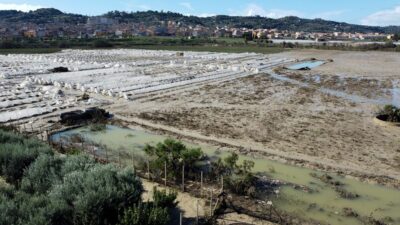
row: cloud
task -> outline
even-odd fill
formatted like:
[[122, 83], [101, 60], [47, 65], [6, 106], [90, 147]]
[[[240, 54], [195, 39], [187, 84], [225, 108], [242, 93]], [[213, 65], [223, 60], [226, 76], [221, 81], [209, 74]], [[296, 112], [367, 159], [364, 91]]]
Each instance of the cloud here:
[[152, 8], [150, 6], [142, 4], [143, 5], [139, 5], [136, 7], [142, 10], [149, 10]]
[[190, 2], [182, 2], [178, 5], [180, 5], [187, 9], [191, 11], [194, 11], [194, 9]]
[[240, 11], [229, 9], [231, 10], [228, 10], [229, 14], [233, 16], [260, 16], [272, 18], [280, 18], [288, 16], [302, 16], [303, 14], [299, 12], [294, 10], [290, 10], [274, 9], [267, 10], [260, 6], [256, 4], [248, 4], [245, 8], [245, 9]]
[[35, 10], [40, 8], [44, 8], [43, 6], [37, 5], [25, 4], [27, 3], [22, 4], [6, 3], [0, 3], [0, 10], [16, 10], [26, 12], [30, 12], [28, 11]]
[[368, 16], [361, 20], [361, 23], [364, 25], [382, 26], [393, 25], [400, 25], [400, 5], [392, 9], [384, 10], [383, 11], [379, 11]]
[[256, 4], [249, 4], [243, 9], [245, 10], [237, 11], [230, 9], [228, 10], [229, 14], [233, 16], [257, 16], [257, 15], [265, 17], [274, 18], [280, 18], [288, 16], [296, 16], [298, 17], [314, 19], [314, 18], [329, 19], [338, 19], [338, 17], [342, 15], [347, 11], [345, 10], [340, 10], [323, 12], [311, 15], [308, 15], [302, 12], [296, 11], [297, 10], [275, 9], [268, 9], [268, 10]]
[[124, 3], [125, 10], [132, 11], [138, 10], [141, 11], [147, 11], [151, 9], [152, 8], [148, 5], [144, 4], [137, 4], [133, 2], [127, 2], [129, 3]]
[[314, 15], [313, 18], [319, 18], [327, 20], [338, 19], [338, 17], [344, 15], [342, 14], [346, 13], [346, 10], [335, 10], [337, 11], [332, 11], [322, 12]]
[[214, 13], [201, 13], [196, 15], [199, 17], [212, 17], [218, 15]]

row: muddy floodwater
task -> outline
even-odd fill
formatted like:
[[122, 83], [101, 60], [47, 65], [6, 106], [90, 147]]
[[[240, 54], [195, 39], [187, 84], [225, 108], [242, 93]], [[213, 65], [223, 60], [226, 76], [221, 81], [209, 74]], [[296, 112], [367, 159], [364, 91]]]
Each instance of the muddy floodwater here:
[[[340, 196], [338, 192], [332, 185], [322, 181], [316, 177], [324, 175], [324, 173], [304, 168], [297, 167], [274, 161], [260, 158], [255, 158], [241, 155], [240, 160], [248, 159], [255, 162], [254, 172], [264, 173], [269, 177], [296, 184], [306, 186], [312, 191], [307, 192], [301, 189], [296, 189], [291, 185], [286, 185], [281, 188], [276, 196], [270, 197], [275, 207], [305, 219], [313, 219], [325, 224], [339, 225], [344, 224], [364, 224], [366, 217], [371, 216], [375, 219], [381, 220], [388, 224], [400, 224], [400, 191], [398, 190], [372, 184], [363, 183], [351, 178], [347, 178], [333, 174], [329, 174], [330, 178], [336, 182], [341, 183], [340, 187], [350, 193], [356, 194], [358, 197], [352, 199], [348, 199]], [[89, 128], [85, 127], [59, 133], [52, 136], [53, 141], [66, 140], [73, 135], [78, 134], [82, 136], [85, 140], [105, 146], [109, 149], [108, 156], [111, 157], [122, 156], [125, 163], [130, 163], [133, 155], [140, 155], [144, 156], [142, 149], [147, 144], [155, 144], [166, 139], [167, 136], [158, 135], [139, 129], [133, 129], [121, 128], [114, 126], [108, 126], [105, 131], [92, 132]], [[184, 143], [190, 146], [200, 147], [208, 156], [226, 157], [230, 153], [218, 151], [216, 147], [207, 145], [194, 145], [190, 143]], [[105, 154], [99, 147], [96, 154]]]

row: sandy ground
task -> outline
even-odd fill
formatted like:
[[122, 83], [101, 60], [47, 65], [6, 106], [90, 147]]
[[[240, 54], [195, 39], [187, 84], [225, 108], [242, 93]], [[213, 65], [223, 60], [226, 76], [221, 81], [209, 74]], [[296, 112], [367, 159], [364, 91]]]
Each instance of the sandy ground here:
[[335, 63], [330, 64], [314, 69], [315, 72], [322, 73], [352, 77], [387, 78], [394, 78], [399, 79], [400, 73], [400, 54], [395, 52], [389, 52], [369, 51], [365, 52], [359, 51], [337, 51], [315, 50], [297, 50], [278, 54], [283, 57], [291, 57], [299, 59], [306, 58], [314, 58], [326, 60], [333, 59]]
[[[177, 201], [179, 210], [181, 210], [183, 214], [183, 220], [184, 224], [189, 224], [195, 220], [198, 212], [199, 217], [205, 216], [205, 212], [207, 209], [206, 204], [204, 199], [196, 198], [188, 194], [189, 193], [178, 192]], [[153, 192], [153, 188], [156, 187], [160, 190], [166, 189], [160, 185], [156, 183], [150, 182], [142, 179], [143, 186], [145, 191], [142, 197], [144, 201], [152, 200]], [[175, 219], [178, 225], [179, 222], [179, 216], [178, 214]]]
[[[232, 213], [230, 213], [225, 215], [220, 219], [218, 221], [220, 225], [275, 225], [275, 223], [264, 221], [242, 214]], [[243, 223], [243, 221], [247, 221], [247, 223]]]
[[[138, 100], [132, 105], [112, 106], [113, 112], [128, 118], [138, 118], [156, 127], [161, 126], [165, 129], [178, 130], [183, 135], [208, 138], [235, 145], [248, 151], [255, 150], [288, 159], [305, 160], [304, 166], [319, 164], [326, 168], [349, 173], [354, 172], [361, 174], [387, 176], [400, 181], [400, 128], [382, 126], [374, 122], [373, 118], [381, 105], [374, 102], [357, 102], [321, 92], [318, 88], [327, 88], [367, 99], [380, 99], [391, 102], [391, 93], [387, 91], [392, 87], [392, 81], [400, 78], [400, 72], [398, 68], [400, 57], [399, 53], [371, 52], [348, 52], [307, 50], [281, 53], [282, 57], [301, 59], [314, 57], [320, 59], [333, 59], [334, 63], [329, 63], [311, 71], [303, 72], [291, 72], [286, 76], [311, 85], [304, 87], [275, 79], [266, 74], [261, 74], [219, 83], [200, 86], [186, 90], [152, 94]], [[318, 82], [309, 77], [319, 75]]]

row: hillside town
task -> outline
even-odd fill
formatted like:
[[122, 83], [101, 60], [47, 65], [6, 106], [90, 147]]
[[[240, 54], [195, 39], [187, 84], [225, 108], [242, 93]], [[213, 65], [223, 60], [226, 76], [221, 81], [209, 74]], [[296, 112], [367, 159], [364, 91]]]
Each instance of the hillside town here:
[[0, 22], [0, 39], [7, 40], [18, 38], [28, 38], [51, 39], [57, 38], [66, 39], [105, 38], [127, 38], [135, 36], [172, 36], [193, 38], [200, 37], [214, 37], [241, 38], [245, 35], [250, 35], [255, 39], [283, 39], [302, 40], [325, 41], [377, 41], [394, 40], [396, 35], [392, 34], [379, 33], [337, 32], [311, 32], [293, 31], [273, 29], [260, 29], [238, 28], [228, 26], [211, 28], [199, 25], [194, 26], [174, 21], [160, 21], [158, 25], [148, 26], [143, 23], [120, 23], [118, 20], [106, 17], [98, 16], [96, 17], [88, 17], [85, 23], [72, 24], [63, 22], [36, 24], [38, 23], [28, 23], [24, 22], [12, 23]]

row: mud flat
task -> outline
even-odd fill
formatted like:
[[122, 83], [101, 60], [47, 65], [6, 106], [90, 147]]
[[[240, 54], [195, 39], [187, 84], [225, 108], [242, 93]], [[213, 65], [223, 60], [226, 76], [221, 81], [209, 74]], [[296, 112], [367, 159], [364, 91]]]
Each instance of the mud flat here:
[[340, 75], [346, 77], [366, 77], [378, 79], [383, 78], [392, 78], [399, 79], [399, 70], [398, 66], [400, 63], [400, 58], [399, 53], [393, 52], [367, 51], [343, 51], [311, 50], [297, 50], [293, 51], [276, 54], [282, 57], [301, 59], [308, 58], [315, 58], [321, 60], [327, 60], [331, 59], [335, 62], [330, 64], [329, 63], [321, 67], [315, 68], [314, 71], [318, 73], [324, 73], [332, 75]]

